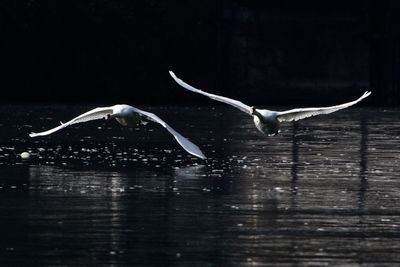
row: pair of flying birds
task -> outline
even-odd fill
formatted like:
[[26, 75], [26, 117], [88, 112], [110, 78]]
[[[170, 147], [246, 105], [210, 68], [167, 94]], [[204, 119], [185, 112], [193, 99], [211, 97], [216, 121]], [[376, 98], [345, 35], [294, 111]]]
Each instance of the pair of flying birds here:
[[[359, 98], [353, 101], [346, 103], [329, 107], [307, 108], [300, 108], [283, 111], [275, 111], [264, 109], [257, 109], [244, 104], [240, 101], [202, 91], [191, 86], [180, 79], [170, 70], [171, 77], [180, 85], [186, 89], [196, 93], [202, 94], [210, 98], [233, 106], [248, 114], [253, 117], [256, 128], [261, 132], [268, 135], [275, 135], [279, 133], [280, 125], [283, 122], [295, 121], [313, 116], [324, 114], [328, 114], [351, 106], [359, 102], [363, 99], [369, 96], [371, 92], [367, 91]], [[156, 115], [125, 104], [121, 104], [108, 107], [99, 107], [89, 111], [75, 118], [52, 129], [38, 133], [31, 133], [29, 137], [45, 136], [53, 133], [68, 126], [75, 124], [100, 119], [104, 119], [109, 120], [115, 118], [121, 125], [128, 126], [135, 126], [140, 125], [142, 117], [146, 119], [160, 124], [170, 132], [175, 138], [178, 143], [189, 153], [197, 157], [204, 159], [206, 158], [200, 149], [193, 143], [181, 135]]]

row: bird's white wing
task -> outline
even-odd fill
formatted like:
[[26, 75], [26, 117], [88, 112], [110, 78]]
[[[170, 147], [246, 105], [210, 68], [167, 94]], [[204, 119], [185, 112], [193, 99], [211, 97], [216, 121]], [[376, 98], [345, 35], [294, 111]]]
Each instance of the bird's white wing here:
[[202, 159], [206, 159], [206, 157], [198, 147], [193, 143], [174, 130], [173, 128], [166, 123], [156, 115], [152, 113], [148, 112], [135, 108], [134, 109], [135, 111], [142, 115], [143, 115], [153, 122], [156, 122], [160, 124], [170, 132], [175, 138], [178, 143], [189, 153]]
[[113, 112], [113, 107], [99, 107], [80, 115], [73, 119], [56, 127], [46, 131], [38, 133], [33, 133], [33, 132], [29, 134], [30, 137], [43, 136], [51, 134], [70, 125], [85, 122], [104, 118], [107, 114], [112, 114]]
[[169, 71], [169, 73], [174, 80], [180, 85], [185, 88], [193, 92], [201, 94], [207, 96], [212, 99], [228, 104], [235, 107], [248, 114], [251, 115], [251, 107], [237, 100], [231, 99], [226, 97], [213, 94], [205, 92], [190, 85], [180, 79], [171, 71]]
[[361, 97], [356, 100], [346, 103], [338, 105], [328, 107], [308, 108], [301, 108], [278, 112], [277, 117], [278, 120], [282, 122], [286, 121], [295, 121], [313, 116], [325, 114], [328, 114], [351, 106], [357, 103], [371, 94], [371, 92], [367, 91], [361, 96]]

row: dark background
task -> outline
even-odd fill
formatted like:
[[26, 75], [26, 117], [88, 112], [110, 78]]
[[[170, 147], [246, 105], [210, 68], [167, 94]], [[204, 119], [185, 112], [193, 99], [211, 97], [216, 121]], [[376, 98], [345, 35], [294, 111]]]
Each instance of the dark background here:
[[334, 104], [357, 97], [368, 88], [374, 94], [362, 105], [399, 105], [400, 33], [400, 1], [365, 0], [353, 1], [276, 1], [213, 0], [191, 1], [176, 0], [164, 1], [101, 0], [95, 1], [73, 0], [44, 1], [40, 0], [13, 1], [0, 2], [1, 45], [0, 51], [2, 103], [82, 103], [177, 104], [212, 103], [207, 98], [183, 90], [168, 76], [168, 70], [174, 70], [178, 77], [200, 88], [242, 100], [251, 104], [276, 105]]

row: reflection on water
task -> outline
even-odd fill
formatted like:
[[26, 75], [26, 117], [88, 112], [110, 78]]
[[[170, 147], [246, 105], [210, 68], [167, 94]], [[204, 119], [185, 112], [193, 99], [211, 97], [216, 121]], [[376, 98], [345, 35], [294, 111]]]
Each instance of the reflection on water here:
[[368, 145], [367, 147], [368, 134], [368, 130], [367, 123], [366, 119], [364, 115], [362, 115], [361, 122], [361, 128], [360, 126], [361, 131], [360, 152], [360, 179], [359, 200], [359, 209], [361, 214], [363, 213], [367, 189], [368, 189], [367, 163]]
[[[285, 265], [368, 264], [381, 265], [398, 263], [400, 246], [399, 161], [400, 129], [397, 124], [398, 110], [354, 109], [286, 125], [279, 137], [267, 138], [258, 133], [249, 117], [228, 107], [212, 108], [176, 108], [166, 107], [150, 108], [202, 148], [209, 159], [202, 161], [186, 154], [161, 127], [149, 125], [136, 129], [123, 128], [118, 125], [99, 122], [80, 125], [45, 138], [27, 139], [27, 132], [49, 128], [71, 116], [87, 109], [78, 107], [71, 111], [61, 106], [24, 108], [14, 107], [15, 113], [0, 112], [0, 262], [1, 266], [82, 266], [183, 265], [195, 264], [200, 266], [263, 265], [270, 263]], [[18, 155], [24, 151], [30, 151], [33, 156], [28, 160], [21, 160]]]

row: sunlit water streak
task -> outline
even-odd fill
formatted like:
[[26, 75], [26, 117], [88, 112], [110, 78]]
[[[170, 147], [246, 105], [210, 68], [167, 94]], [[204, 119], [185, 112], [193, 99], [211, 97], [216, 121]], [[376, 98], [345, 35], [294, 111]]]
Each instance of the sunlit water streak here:
[[[10, 107], [0, 107], [0, 264], [14, 266], [89, 266], [176, 265], [219, 266], [244, 265], [358, 264], [392, 265], [400, 262], [400, 195], [399, 164], [400, 130], [397, 110], [369, 109], [353, 109], [286, 125], [279, 136], [268, 138], [257, 132], [249, 117], [228, 107], [209, 108], [169, 107], [147, 107], [201, 147], [209, 159], [202, 161], [187, 154], [161, 126], [151, 124], [137, 129], [124, 128], [115, 123], [96, 122], [74, 126], [47, 137], [31, 139], [26, 135], [30, 132], [48, 129], [90, 108], [57, 106], [41, 107], [12, 107], [14, 113], [9, 113]], [[27, 160], [22, 160], [18, 154], [27, 150], [33, 155]]]

